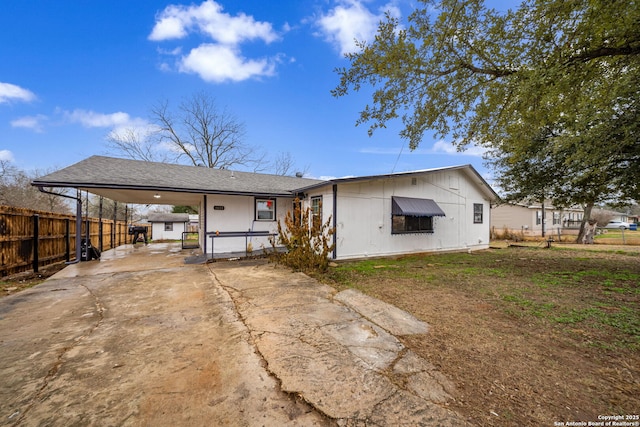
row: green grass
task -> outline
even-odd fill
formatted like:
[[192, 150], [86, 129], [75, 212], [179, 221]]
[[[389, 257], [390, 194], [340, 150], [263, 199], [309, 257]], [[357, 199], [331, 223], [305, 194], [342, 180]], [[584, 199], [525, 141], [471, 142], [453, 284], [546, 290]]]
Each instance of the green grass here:
[[640, 349], [640, 255], [621, 255], [582, 250], [531, 248], [491, 250], [472, 253], [436, 254], [349, 262], [341, 264], [330, 272], [331, 280], [345, 287], [354, 287], [374, 295], [391, 293], [387, 287], [393, 288], [395, 292], [412, 292], [416, 300], [427, 298], [430, 289], [449, 289], [453, 292], [462, 292], [474, 298], [490, 303], [506, 315], [523, 322], [538, 322], [561, 331], [573, 328], [587, 330], [592, 338], [590, 345], [612, 348], [622, 347]]

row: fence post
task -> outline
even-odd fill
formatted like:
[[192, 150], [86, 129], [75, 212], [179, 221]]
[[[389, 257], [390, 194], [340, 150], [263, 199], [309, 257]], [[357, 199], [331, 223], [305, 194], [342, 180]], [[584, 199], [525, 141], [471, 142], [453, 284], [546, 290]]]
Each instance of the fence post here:
[[117, 202], [114, 202], [113, 216], [113, 220], [112, 235], [113, 236], [112, 241], [112, 248], [114, 248], [118, 246], [117, 239], [117, 206], [118, 208]]
[[67, 263], [71, 262], [70, 261], [70, 219], [66, 217], [65, 222], [65, 258]]
[[32, 218], [33, 218], [33, 272], [38, 274], [39, 260], [39, 251], [38, 253], [39, 245], [39, 214], [34, 214]]

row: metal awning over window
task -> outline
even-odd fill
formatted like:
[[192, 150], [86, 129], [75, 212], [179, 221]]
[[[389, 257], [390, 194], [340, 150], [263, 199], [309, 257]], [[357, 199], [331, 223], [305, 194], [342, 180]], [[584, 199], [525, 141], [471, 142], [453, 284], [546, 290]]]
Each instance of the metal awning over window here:
[[416, 216], [421, 217], [441, 216], [445, 216], [444, 212], [433, 199], [424, 199], [392, 196], [392, 215]]

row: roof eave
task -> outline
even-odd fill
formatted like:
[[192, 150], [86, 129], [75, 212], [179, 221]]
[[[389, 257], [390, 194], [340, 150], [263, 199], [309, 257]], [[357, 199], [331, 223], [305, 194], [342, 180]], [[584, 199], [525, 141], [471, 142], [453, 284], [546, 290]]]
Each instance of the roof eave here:
[[89, 190], [92, 189], [112, 189], [117, 190], [170, 192], [174, 193], [205, 194], [233, 195], [242, 196], [271, 197], [282, 197], [291, 198], [295, 197], [294, 192], [282, 192], [278, 191], [272, 192], [248, 192], [229, 190], [199, 189], [175, 187], [153, 186], [120, 185], [112, 184], [99, 184], [75, 182], [74, 183], [66, 182], [51, 182], [35, 180], [30, 184], [37, 187], [73, 188]]
[[304, 192], [329, 185], [378, 179], [388, 179], [403, 176], [419, 175], [451, 170], [463, 170], [470, 171], [475, 177], [477, 179], [476, 184], [481, 188], [486, 189], [485, 193], [490, 201], [495, 201], [501, 198], [471, 164], [463, 165], [431, 169], [377, 175], [343, 178], [339, 178], [296, 189], [295, 192]]

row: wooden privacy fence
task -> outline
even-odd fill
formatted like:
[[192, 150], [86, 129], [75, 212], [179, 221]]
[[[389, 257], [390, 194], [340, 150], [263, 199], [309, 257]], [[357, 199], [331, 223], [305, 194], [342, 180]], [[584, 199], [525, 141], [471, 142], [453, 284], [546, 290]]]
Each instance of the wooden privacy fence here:
[[[12, 207], [0, 206], [0, 250], [1, 254], [0, 277], [31, 270], [38, 272], [39, 267], [60, 262], [76, 260], [76, 234], [75, 215], [69, 215]], [[86, 237], [88, 226], [89, 232], [89, 239], [92, 245], [102, 251], [127, 243], [132, 238], [128, 234], [128, 227], [125, 221], [114, 221], [109, 219], [83, 218], [82, 233], [82, 240]]]

